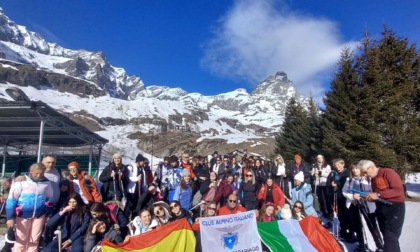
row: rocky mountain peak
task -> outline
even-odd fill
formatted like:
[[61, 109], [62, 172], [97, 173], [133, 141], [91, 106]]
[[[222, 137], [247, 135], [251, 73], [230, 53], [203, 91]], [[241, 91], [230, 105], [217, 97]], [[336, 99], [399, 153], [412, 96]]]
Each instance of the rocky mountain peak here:
[[[40, 34], [28, 30], [25, 26], [17, 25], [6, 16], [3, 11], [0, 14], [0, 44], [0, 48], [3, 49], [0, 58], [24, 64], [31, 64], [35, 66], [39, 69], [46, 70], [56, 73], [68, 75], [85, 81], [95, 83], [99, 90], [103, 90], [112, 97], [124, 99], [129, 99], [135, 97], [144, 87], [141, 79], [135, 76], [128, 76], [124, 69], [112, 66], [108, 61], [104, 53], [100, 51], [94, 52], [90, 52], [82, 49], [78, 50], [73, 50], [64, 48], [55, 43], [48, 43]], [[38, 54], [46, 55], [40, 57]], [[102, 92], [93, 92], [97, 94]]]
[[[81, 115], [81, 121], [97, 122], [105, 136], [112, 142], [116, 142], [131, 135], [138, 139], [138, 135], [143, 137], [152, 129], [177, 135], [176, 131], [189, 132], [200, 138], [223, 136], [231, 134], [242, 134], [249, 138], [266, 138], [272, 140], [272, 136], [278, 132], [282, 123], [287, 102], [292, 97], [297, 97], [301, 101], [305, 101], [305, 97], [298, 96], [292, 83], [285, 72], [280, 71], [260, 82], [251, 93], [243, 88], [220, 94], [209, 96], [198, 93], [189, 93], [181, 88], [154, 85], [146, 86], [140, 77], [128, 75], [124, 69], [112, 65], [102, 51], [92, 52], [82, 49], [76, 50], [66, 49], [55, 43], [46, 42], [40, 35], [14, 23], [0, 11], [0, 84], [13, 84], [29, 90], [33, 87], [41, 92], [53, 93], [56, 98], [49, 100], [49, 105], [59, 110], [64, 110], [68, 113]], [[199, 138], [193, 140], [186, 139], [196, 149]], [[39, 94], [31, 99], [43, 99], [43, 95]], [[265, 144], [255, 142], [255, 146], [264, 146]], [[220, 139], [205, 144], [218, 143]], [[184, 146], [177, 144], [176, 149]], [[108, 132], [119, 132], [112, 135]]]
[[274, 76], [272, 75], [266, 78], [265, 80], [258, 84], [251, 94], [253, 95], [273, 97], [280, 97], [289, 96], [289, 97], [295, 94], [295, 90], [293, 86], [293, 82], [288, 79], [286, 73], [282, 71], [278, 71]]

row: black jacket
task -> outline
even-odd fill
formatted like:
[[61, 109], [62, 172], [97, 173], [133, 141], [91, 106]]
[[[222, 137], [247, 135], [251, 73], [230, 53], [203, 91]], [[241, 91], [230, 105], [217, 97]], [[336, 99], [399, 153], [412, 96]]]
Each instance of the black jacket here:
[[[327, 179], [326, 185], [327, 187], [328, 194], [331, 195], [334, 193], [337, 193], [337, 198], [344, 198], [344, 196], [342, 192], [342, 188], [344, 187], [346, 181], [350, 174], [350, 172], [348, 169], [344, 168], [341, 172], [339, 172], [335, 170], [331, 171]], [[337, 185], [336, 189], [331, 185], [334, 181]]]
[[241, 204], [244, 205], [244, 202], [256, 202], [257, 200], [258, 193], [260, 189], [260, 187], [259, 183], [255, 182], [257, 183], [253, 184], [249, 182], [242, 181], [240, 185], [240, 188], [238, 192], [240, 201], [241, 201]]
[[[114, 186], [114, 182], [116, 187], [118, 186], [117, 190], [120, 190], [123, 195], [126, 196], [125, 188], [126, 188], [129, 182], [129, 177], [128, 170], [126, 166], [127, 165], [120, 164], [120, 166], [116, 167], [114, 163], [111, 163], [111, 164], [104, 168], [104, 169], [99, 177], [99, 181], [103, 183], [101, 190], [102, 198], [104, 202], [114, 199], [108, 199], [108, 193], [110, 190], [110, 188]], [[116, 173], [115, 180], [114, 179], [111, 175], [112, 170]], [[118, 176], [118, 173], [121, 171], [122, 176]]]
[[303, 162], [298, 166], [297, 167], [295, 163], [291, 164], [286, 167], [286, 176], [288, 180], [288, 181], [292, 182], [292, 184], [293, 186], [294, 176], [301, 171], [303, 172], [304, 176], [304, 182], [308, 184], [310, 184], [310, 169], [309, 165], [308, 165]]
[[100, 233], [92, 234], [88, 234], [88, 236], [86, 242], [84, 246], [84, 252], [91, 252], [92, 250], [98, 243], [106, 238], [108, 238], [111, 242], [115, 244], [119, 244], [123, 242], [123, 239], [120, 234], [117, 230], [115, 230], [113, 225], [111, 225], [108, 230], [106, 230], [104, 234], [98, 234]]

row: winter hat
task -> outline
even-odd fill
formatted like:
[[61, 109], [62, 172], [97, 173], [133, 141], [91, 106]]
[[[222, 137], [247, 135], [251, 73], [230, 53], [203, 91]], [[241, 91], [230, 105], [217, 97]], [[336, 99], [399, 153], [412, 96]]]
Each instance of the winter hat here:
[[144, 156], [140, 154], [138, 154], [136, 158], [136, 163], [140, 162], [144, 162], [146, 160]]
[[301, 171], [294, 176], [294, 180], [299, 180], [297, 181], [303, 182], [304, 180], [304, 175], [302, 171]]
[[285, 204], [281, 210], [281, 214], [280, 215], [281, 219], [282, 219], [286, 220], [291, 219], [292, 215], [291, 208], [290, 210], [290, 206], [289, 204]]
[[190, 171], [187, 169], [183, 169], [182, 173], [182, 177], [187, 176], [191, 176]]
[[67, 167], [68, 168], [73, 167], [71, 166], [76, 166], [79, 171], [80, 169], [80, 165], [77, 161], [73, 161], [69, 163]]
[[113, 155], [113, 159], [116, 158], [122, 158], [122, 155], [120, 153], [116, 153]]

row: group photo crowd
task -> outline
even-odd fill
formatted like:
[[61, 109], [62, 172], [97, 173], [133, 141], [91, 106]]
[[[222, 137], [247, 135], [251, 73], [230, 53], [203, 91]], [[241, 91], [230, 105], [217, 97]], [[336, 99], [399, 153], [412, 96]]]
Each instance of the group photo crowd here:
[[121, 154], [115, 153], [108, 165], [94, 178], [87, 174], [86, 167], [82, 167], [75, 161], [68, 163], [66, 171], [55, 168], [56, 160], [55, 155], [45, 155], [41, 162], [24, 168], [27, 172], [14, 178], [4, 177], [2, 183], [2, 214], [6, 214], [8, 231], [2, 252], [63, 251], [86, 252], [99, 251], [101, 242], [107, 239], [116, 245], [171, 222], [186, 218], [191, 225], [197, 238], [196, 251], [201, 251], [199, 218], [233, 214], [255, 210], [258, 223], [292, 219], [300, 221], [309, 216], [315, 216], [326, 229], [331, 230], [338, 242], [357, 243], [356, 251], [368, 251], [365, 232], [371, 232], [378, 251], [400, 251], [398, 240], [401, 234], [405, 212], [405, 195], [403, 181], [393, 169], [378, 167], [370, 160], [360, 160], [350, 163], [340, 158], [326, 161], [323, 155], [318, 155], [308, 163], [299, 154], [289, 157], [293, 162], [287, 164], [279, 153], [273, 161], [254, 155], [240, 155], [237, 151], [224, 155], [215, 152], [209, 155], [191, 156], [186, 152], [179, 156], [167, 156], [155, 167], [151, 167], [149, 160], [139, 153], [132, 163], [125, 164]]

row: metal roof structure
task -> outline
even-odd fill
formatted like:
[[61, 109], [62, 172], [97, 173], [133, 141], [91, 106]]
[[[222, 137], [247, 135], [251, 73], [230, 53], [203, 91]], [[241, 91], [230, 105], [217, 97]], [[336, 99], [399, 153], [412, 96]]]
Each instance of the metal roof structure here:
[[100, 148], [108, 142], [108, 140], [69, 119], [52, 108], [45, 103], [40, 101], [21, 101], [5, 101], [0, 104], [0, 145], [7, 146], [16, 146], [30, 144], [39, 144], [40, 139], [42, 139], [42, 144], [52, 146], [74, 147], [76, 146], [91, 145]]

